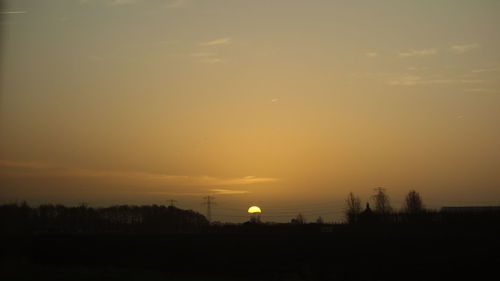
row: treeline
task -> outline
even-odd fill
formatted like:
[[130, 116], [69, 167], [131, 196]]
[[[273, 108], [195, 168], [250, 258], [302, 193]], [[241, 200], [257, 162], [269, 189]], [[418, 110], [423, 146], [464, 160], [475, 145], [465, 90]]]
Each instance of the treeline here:
[[147, 205], [143, 206], [123, 205], [101, 208], [93, 208], [83, 204], [75, 207], [49, 204], [31, 208], [26, 202], [0, 205], [0, 233], [6, 234], [39, 233], [152, 233], [186, 232], [196, 232], [201, 231], [209, 225], [208, 221], [204, 216], [191, 210], [184, 210], [171, 206]]
[[389, 197], [385, 189], [381, 187], [376, 187], [369, 201], [363, 206], [360, 198], [351, 192], [346, 199], [345, 218], [347, 223], [353, 225], [387, 225], [404, 224], [427, 225], [468, 225], [472, 224], [493, 225], [500, 225], [500, 207], [454, 207], [438, 211], [438, 210], [427, 209], [424, 204], [421, 196], [416, 190], [411, 190], [407, 193], [403, 205], [399, 210], [392, 207]]
[[209, 222], [202, 214], [189, 210], [183, 210], [173, 206], [153, 205], [121, 205], [109, 207], [95, 208], [83, 204], [75, 207], [49, 204], [32, 207], [25, 202], [0, 205], [0, 234], [64, 233], [167, 233], [190, 232], [244, 232], [248, 231], [307, 232], [329, 232], [351, 226], [368, 226], [372, 228], [387, 225], [391, 226], [406, 225], [426, 226], [447, 225], [463, 226], [480, 225], [491, 227], [500, 228], [500, 207], [450, 207], [439, 211], [426, 208], [419, 193], [413, 190], [409, 191], [401, 208], [397, 209], [392, 207], [389, 196], [384, 188], [379, 187], [375, 189], [373, 194], [368, 202], [362, 202], [359, 197], [351, 193], [346, 197], [345, 218], [345, 223], [326, 224], [320, 216], [314, 223], [307, 223], [305, 219], [300, 213], [288, 223], [263, 223], [259, 220], [251, 221], [242, 224]]

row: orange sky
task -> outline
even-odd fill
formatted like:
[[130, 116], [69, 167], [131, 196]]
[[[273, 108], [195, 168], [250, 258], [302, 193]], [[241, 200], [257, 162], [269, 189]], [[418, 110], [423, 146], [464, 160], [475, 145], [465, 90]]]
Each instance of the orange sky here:
[[500, 1], [347, 1], [113, 0], [60, 0], [40, 1], [18, 0], [5, 2], [0, 13], [2, 33], [0, 132], [0, 197], [2, 202], [25, 200], [37, 204], [49, 202], [71, 204], [82, 202], [102, 206], [112, 204], [165, 204], [168, 199], [177, 199], [179, 207], [203, 211], [202, 197], [210, 194], [217, 197], [218, 209], [214, 209], [214, 218], [226, 221], [247, 220], [246, 209], [253, 204], [263, 207], [263, 219], [281, 221], [302, 211], [310, 221], [321, 215], [328, 220], [340, 219], [344, 197], [351, 191], [368, 200], [375, 186], [384, 186], [398, 209], [406, 192], [413, 188], [421, 193], [427, 206], [435, 208], [445, 205], [492, 205], [500, 203], [500, 42], [498, 35]]

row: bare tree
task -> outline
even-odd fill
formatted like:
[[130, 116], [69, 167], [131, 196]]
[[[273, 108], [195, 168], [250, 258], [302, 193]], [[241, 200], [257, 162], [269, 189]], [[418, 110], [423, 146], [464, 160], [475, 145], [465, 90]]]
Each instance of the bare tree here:
[[299, 213], [296, 218], [292, 219], [291, 222], [291, 223], [296, 224], [305, 224], [306, 222], [306, 221], [302, 214], [300, 213]]
[[346, 200], [346, 207], [345, 212], [346, 218], [349, 223], [354, 223], [357, 221], [358, 217], [361, 212], [361, 200], [351, 192], [350, 192]]
[[322, 217], [320, 216], [319, 216], [316, 221], [317, 224], [324, 224], [324, 221]]
[[414, 214], [422, 212], [424, 210], [424, 206], [420, 194], [414, 190], [410, 190], [406, 197], [405, 202], [404, 211], [405, 211], [410, 214]]
[[387, 214], [391, 212], [392, 212], [392, 208], [390, 204], [389, 198], [384, 188], [382, 187], [378, 187], [374, 189], [375, 193], [372, 197], [375, 207], [375, 212], [382, 214]]

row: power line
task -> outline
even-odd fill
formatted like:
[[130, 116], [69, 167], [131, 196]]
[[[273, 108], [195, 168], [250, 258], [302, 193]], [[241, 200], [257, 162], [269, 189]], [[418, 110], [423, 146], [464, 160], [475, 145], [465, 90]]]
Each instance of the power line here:
[[[318, 204], [314, 204], [292, 205], [285, 205], [277, 206], [275, 205], [271, 206], [263, 205], [259, 205], [260, 208], [264, 210], [275, 211], [285, 210], [296, 209], [317, 209], [334, 208], [338, 209], [342, 208], [343, 204], [335, 203], [322, 203]], [[226, 205], [219, 209], [236, 210], [234, 211], [246, 210], [246, 208], [242, 208], [238, 207], [234, 208], [231, 207]]]
[[[272, 209], [262, 208], [263, 212], [267, 214], [295, 214], [300, 212], [303, 213], [307, 213], [328, 212], [334, 211], [337, 212], [342, 212], [344, 211], [344, 207], [327, 208], [325, 207], [318, 208], [314, 207], [316, 208], [288, 208], [280, 210], [274, 209]], [[234, 212], [245, 213], [247, 209], [227, 208], [218, 208], [218, 210], [229, 212]]]
[[[324, 208], [328, 206], [337, 206], [343, 204], [340, 202], [335, 202], [331, 201], [329, 202], [312, 203], [306, 204], [303, 203], [299, 204], [295, 204], [277, 205], [273, 205], [263, 204], [258, 206], [262, 208], [263, 209], [269, 210], [284, 209], [290, 209], [317, 208]], [[231, 208], [229, 205], [228, 208], [223, 207], [222, 209], [229, 209]], [[240, 210], [240, 208], [232, 208], [234, 210]], [[227, 206], [225, 203], [224, 206]]]
[[[324, 212], [299, 212], [303, 215], [308, 216], [327, 215], [332, 215], [341, 214], [344, 212], [342, 211], [326, 211]], [[286, 218], [294, 217], [298, 215], [298, 213], [291, 213], [287, 215], [279, 214], [280, 215], [275, 215], [263, 213], [262, 215], [263, 217], [274, 218], [281, 218], [288, 217]], [[248, 216], [238, 215], [233, 215], [219, 214], [216, 216], [221, 217], [240, 217], [245, 218]]]
[[301, 208], [306, 207], [304, 208], [317, 207], [333, 206], [341, 204], [340, 203], [340, 202], [325, 202], [321, 203], [317, 203], [303, 204], [298, 204], [278, 205], [268, 206], [264, 206], [264, 208], [269, 209], [280, 209], [297, 208]]

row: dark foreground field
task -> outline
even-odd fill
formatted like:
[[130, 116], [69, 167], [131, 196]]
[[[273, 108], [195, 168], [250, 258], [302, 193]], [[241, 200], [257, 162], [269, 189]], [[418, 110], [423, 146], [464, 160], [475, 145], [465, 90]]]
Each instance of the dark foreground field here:
[[152, 235], [124, 234], [75, 234], [69, 235], [43, 234], [23, 236], [3, 236], [1, 246], [1, 268], [2, 280], [455, 280], [459, 279], [482, 280], [492, 273], [496, 276], [500, 260], [500, 243], [497, 228], [470, 229], [457, 227], [442, 229], [400, 229], [390, 228], [374, 230], [365, 228], [338, 227], [327, 233], [313, 230], [288, 232], [254, 231], [239, 233], [197, 233]]

